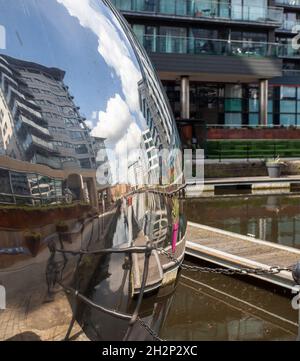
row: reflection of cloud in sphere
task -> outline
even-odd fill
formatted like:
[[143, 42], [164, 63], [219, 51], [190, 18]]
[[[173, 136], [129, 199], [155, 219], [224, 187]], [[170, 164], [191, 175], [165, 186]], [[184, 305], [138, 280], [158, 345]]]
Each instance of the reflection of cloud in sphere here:
[[101, 137], [106, 138], [109, 143], [116, 143], [124, 134], [132, 121], [132, 117], [130, 113], [127, 105], [124, 100], [123, 101], [118, 93], [114, 98], [112, 98], [108, 101], [106, 111], [99, 113], [99, 118], [98, 122], [96, 126], [92, 131], [92, 135]]
[[[101, 55], [109, 66], [111, 66], [120, 79], [122, 84], [122, 90], [128, 105], [131, 111], [139, 111], [138, 83], [141, 79], [141, 74], [128, 51], [128, 41], [124, 34], [121, 39], [123, 31], [113, 17], [108, 18], [94, 9], [93, 6], [97, 6], [92, 1], [86, 0], [56, 0], [61, 4], [65, 6], [71, 15], [77, 18], [82, 26], [90, 29], [98, 38], [99, 43], [98, 50]], [[119, 28], [120, 32], [115, 31], [116, 26]]]

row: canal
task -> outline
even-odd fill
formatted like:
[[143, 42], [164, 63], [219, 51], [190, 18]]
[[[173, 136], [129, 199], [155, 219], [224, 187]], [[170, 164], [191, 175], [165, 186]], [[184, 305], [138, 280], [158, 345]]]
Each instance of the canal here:
[[[181, 275], [160, 334], [164, 339], [179, 340], [295, 340], [299, 332], [298, 323], [298, 312], [292, 308], [291, 300], [295, 296], [288, 290], [282, 290], [250, 278], [241, 278], [212, 274], [202, 274], [184, 271]], [[246, 235], [251, 235], [264, 240], [294, 247], [300, 248], [300, 196], [296, 195], [286, 196], [242, 196], [207, 198], [186, 201], [185, 206], [185, 212], [189, 221], [207, 225]]]
[[185, 212], [189, 221], [206, 225], [245, 235], [249, 235], [263, 240], [273, 242], [291, 247], [300, 248], [300, 195], [270, 195], [266, 196], [243, 196], [202, 198], [185, 202]]

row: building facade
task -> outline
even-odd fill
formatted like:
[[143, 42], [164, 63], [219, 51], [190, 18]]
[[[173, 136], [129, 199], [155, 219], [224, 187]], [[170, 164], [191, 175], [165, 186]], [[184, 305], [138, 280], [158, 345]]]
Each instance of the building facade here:
[[0, 93], [0, 139], [1, 154], [32, 163], [43, 164], [53, 168], [60, 169], [71, 165], [80, 168], [96, 168], [97, 144], [97, 140], [90, 136], [90, 130], [85, 124], [85, 120], [80, 114], [79, 109], [74, 102], [74, 98], [70, 93], [68, 87], [64, 83], [65, 72], [56, 68], [48, 68], [39, 64], [20, 60], [5, 56], [0, 56], [0, 78], [1, 82]]
[[[281, 156], [300, 156], [300, 144], [296, 143], [300, 136], [297, 128], [300, 124], [300, 52], [296, 36], [300, 30], [300, 0], [112, 0], [131, 25], [138, 38], [149, 54], [165, 88], [185, 146], [195, 145], [202, 146], [205, 138], [207, 152], [207, 156], [216, 157], [218, 152], [214, 153], [220, 142], [227, 139], [238, 142], [249, 140], [258, 142], [266, 139], [270, 141], [279, 140], [286, 142], [293, 140], [293, 144], [279, 144], [276, 152], [281, 153], [280, 149], [290, 149], [290, 153], [282, 152]], [[271, 143], [265, 154], [253, 150], [252, 156], [271, 155], [271, 147], [275, 147]], [[250, 132], [254, 128], [261, 128], [260, 132]], [[256, 143], [255, 149], [260, 148]]]

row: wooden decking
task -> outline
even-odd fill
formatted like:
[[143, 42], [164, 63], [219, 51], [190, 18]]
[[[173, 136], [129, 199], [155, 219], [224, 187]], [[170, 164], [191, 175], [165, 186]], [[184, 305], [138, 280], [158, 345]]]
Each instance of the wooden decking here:
[[[268, 269], [273, 266], [288, 267], [297, 263], [300, 259], [300, 250], [268, 242], [206, 226], [193, 223], [188, 223], [186, 254], [215, 263], [228, 268], [261, 268]], [[291, 272], [285, 271], [277, 275], [254, 275], [256, 277], [267, 281], [290, 289], [295, 286]]]

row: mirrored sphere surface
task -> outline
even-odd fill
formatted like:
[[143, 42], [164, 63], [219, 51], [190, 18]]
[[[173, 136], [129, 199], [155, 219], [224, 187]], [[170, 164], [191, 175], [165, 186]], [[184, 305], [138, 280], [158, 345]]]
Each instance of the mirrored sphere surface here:
[[[158, 332], [167, 313], [170, 297], [158, 298], [162, 289], [165, 295], [171, 295], [177, 275], [178, 265], [160, 251], [169, 253], [180, 262], [183, 258], [185, 245], [184, 236], [186, 227], [180, 200], [175, 197], [166, 196], [166, 192], [175, 191], [183, 180], [177, 130], [164, 91], [144, 50], [138, 43], [129, 26], [107, 0], [0, 0], [0, 291], [0, 309], [0, 324], [8, 324], [6, 328], [0, 328], [0, 339], [63, 339], [73, 315], [76, 321], [73, 329], [81, 326], [86, 337], [93, 340], [135, 338], [146, 339], [150, 335], [137, 324], [128, 332], [128, 317], [135, 309], [136, 299], [142, 293], [159, 292], [140, 312], [149, 320], [155, 319], [154, 327]], [[143, 288], [143, 276], [146, 254], [127, 250], [133, 247], [145, 247], [148, 243], [152, 249], [147, 280]], [[128, 249], [122, 253], [96, 252], [104, 249]], [[111, 313], [112, 308], [119, 313], [119, 317]], [[12, 314], [21, 315], [16, 322]]]

